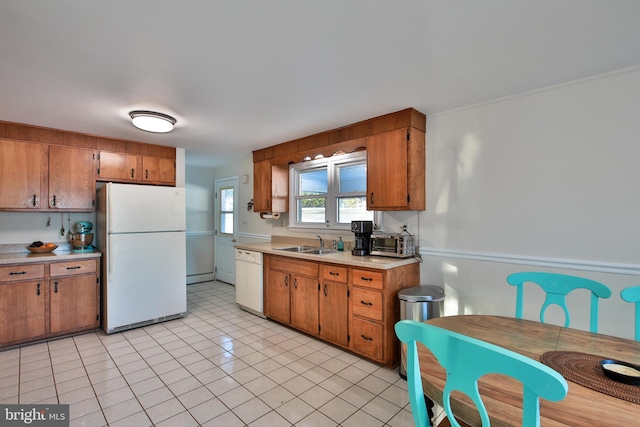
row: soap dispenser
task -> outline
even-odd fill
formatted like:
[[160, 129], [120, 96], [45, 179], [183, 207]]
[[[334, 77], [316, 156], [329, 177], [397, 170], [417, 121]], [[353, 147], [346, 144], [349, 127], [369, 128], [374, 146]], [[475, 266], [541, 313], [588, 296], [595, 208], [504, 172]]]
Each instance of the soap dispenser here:
[[337, 244], [337, 250], [340, 251], [344, 251], [344, 240], [343, 242], [341, 235]]

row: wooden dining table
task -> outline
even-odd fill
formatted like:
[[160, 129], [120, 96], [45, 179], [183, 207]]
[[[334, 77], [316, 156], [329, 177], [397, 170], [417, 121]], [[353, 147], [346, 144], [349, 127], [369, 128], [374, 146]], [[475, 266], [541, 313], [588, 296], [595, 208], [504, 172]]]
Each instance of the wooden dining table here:
[[[640, 343], [632, 340], [594, 333], [526, 320], [488, 315], [460, 315], [429, 319], [427, 323], [488, 342], [540, 361], [545, 352], [577, 352], [596, 355], [640, 365]], [[541, 400], [541, 426], [640, 426], [640, 404], [621, 399], [568, 380], [568, 394], [563, 400], [556, 402]], [[484, 376], [479, 382], [480, 392], [490, 417], [492, 426], [522, 426], [522, 384], [512, 378], [496, 374]], [[442, 392], [445, 381], [445, 372], [428, 349], [419, 344], [418, 349], [424, 393], [435, 402], [442, 406]], [[457, 418], [475, 426], [480, 426], [480, 417], [472, 401], [460, 392], [453, 392], [451, 402], [453, 411]], [[473, 355], [469, 354], [470, 363], [473, 363]]]

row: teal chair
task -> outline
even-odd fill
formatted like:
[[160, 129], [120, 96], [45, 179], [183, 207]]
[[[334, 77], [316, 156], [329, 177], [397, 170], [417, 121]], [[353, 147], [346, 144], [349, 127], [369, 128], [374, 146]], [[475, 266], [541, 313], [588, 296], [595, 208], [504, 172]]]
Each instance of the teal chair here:
[[522, 355], [495, 345], [425, 323], [403, 319], [395, 325], [396, 334], [401, 341], [407, 344], [407, 376], [410, 404], [416, 426], [422, 427], [431, 426], [431, 422], [428, 417], [424, 398], [416, 343], [421, 342], [431, 351], [446, 371], [446, 380], [443, 392], [443, 406], [449, 421], [454, 427], [461, 427], [451, 410], [450, 394], [455, 390], [466, 394], [475, 404], [480, 415], [483, 427], [490, 426], [489, 418], [478, 389], [478, 379], [487, 374], [502, 374], [515, 378], [524, 385], [522, 425], [526, 427], [538, 427], [540, 423], [539, 397], [553, 402], [561, 400], [567, 395], [568, 387], [566, 380], [557, 372], [545, 365]]
[[635, 303], [635, 340], [640, 342], [640, 286], [635, 286], [623, 289], [620, 293], [621, 298], [625, 301], [631, 303]]
[[544, 323], [544, 313], [549, 305], [555, 304], [561, 307], [565, 315], [565, 323], [564, 327], [569, 327], [570, 323], [570, 317], [568, 309], [566, 305], [566, 295], [572, 291], [578, 289], [586, 289], [591, 292], [590, 325], [590, 332], [597, 333], [598, 327], [598, 304], [599, 298], [609, 298], [611, 295], [611, 290], [606, 286], [601, 283], [592, 280], [574, 276], [553, 273], [535, 272], [522, 272], [509, 275], [506, 280], [509, 284], [517, 287], [516, 312], [516, 318], [522, 319], [523, 301], [523, 286], [525, 282], [531, 282], [540, 286], [546, 293], [546, 298], [540, 312], [540, 321]]

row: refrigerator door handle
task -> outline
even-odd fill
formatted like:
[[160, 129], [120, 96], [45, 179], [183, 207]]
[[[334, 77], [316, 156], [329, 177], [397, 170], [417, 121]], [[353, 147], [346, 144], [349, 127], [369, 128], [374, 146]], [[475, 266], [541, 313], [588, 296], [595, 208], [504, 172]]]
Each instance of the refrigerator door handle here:
[[107, 258], [108, 266], [108, 273], [109, 271], [108, 277], [108, 281], [111, 282], [113, 275], [112, 276], [113, 271], [112, 266], [113, 261], [112, 260], [113, 256], [112, 243], [112, 239], [110, 239], [108, 235], [106, 238], [108, 246], [108, 254]]

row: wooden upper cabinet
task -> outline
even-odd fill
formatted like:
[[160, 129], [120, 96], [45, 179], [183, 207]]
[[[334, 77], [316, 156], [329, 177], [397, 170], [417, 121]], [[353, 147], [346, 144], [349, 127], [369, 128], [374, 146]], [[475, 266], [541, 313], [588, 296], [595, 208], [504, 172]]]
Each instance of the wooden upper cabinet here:
[[93, 150], [53, 145], [49, 147], [49, 187], [48, 208], [66, 211], [92, 211], [95, 207], [95, 170], [95, 154]]
[[404, 128], [369, 136], [367, 142], [367, 210], [425, 210], [425, 133], [413, 128]]
[[272, 165], [271, 160], [262, 160], [254, 163], [254, 212], [263, 212], [267, 213], [274, 212], [288, 212], [288, 167], [285, 165]]
[[47, 146], [35, 143], [25, 143], [9, 140], [0, 139], [0, 209], [32, 210], [42, 208], [42, 199], [46, 199], [47, 155]]
[[99, 181], [108, 181], [128, 183], [137, 183], [167, 185], [175, 186], [176, 178], [176, 165], [175, 158], [169, 158], [113, 152], [105, 151], [100, 151], [99, 157], [98, 178]]
[[142, 156], [142, 181], [150, 183], [165, 184], [175, 185], [176, 179], [176, 164], [175, 159], [147, 156]]
[[100, 151], [99, 158], [98, 179], [102, 181], [111, 181], [134, 182], [140, 180], [141, 176], [140, 169], [138, 165], [138, 156], [134, 154], [119, 153], [104, 151]]
[[[254, 212], [288, 212], [288, 165], [321, 155], [327, 157], [339, 152], [350, 153], [363, 148], [367, 150], [367, 209], [380, 211], [403, 210], [426, 210], [425, 180], [426, 158], [425, 144], [426, 116], [413, 108], [403, 110], [265, 148], [260, 150], [253, 151], [254, 169]], [[276, 202], [283, 202], [283, 207], [276, 206]]]
[[254, 194], [253, 198], [254, 204], [253, 208], [254, 212], [271, 212], [271, 160], [264, 160], [254, 163]]

